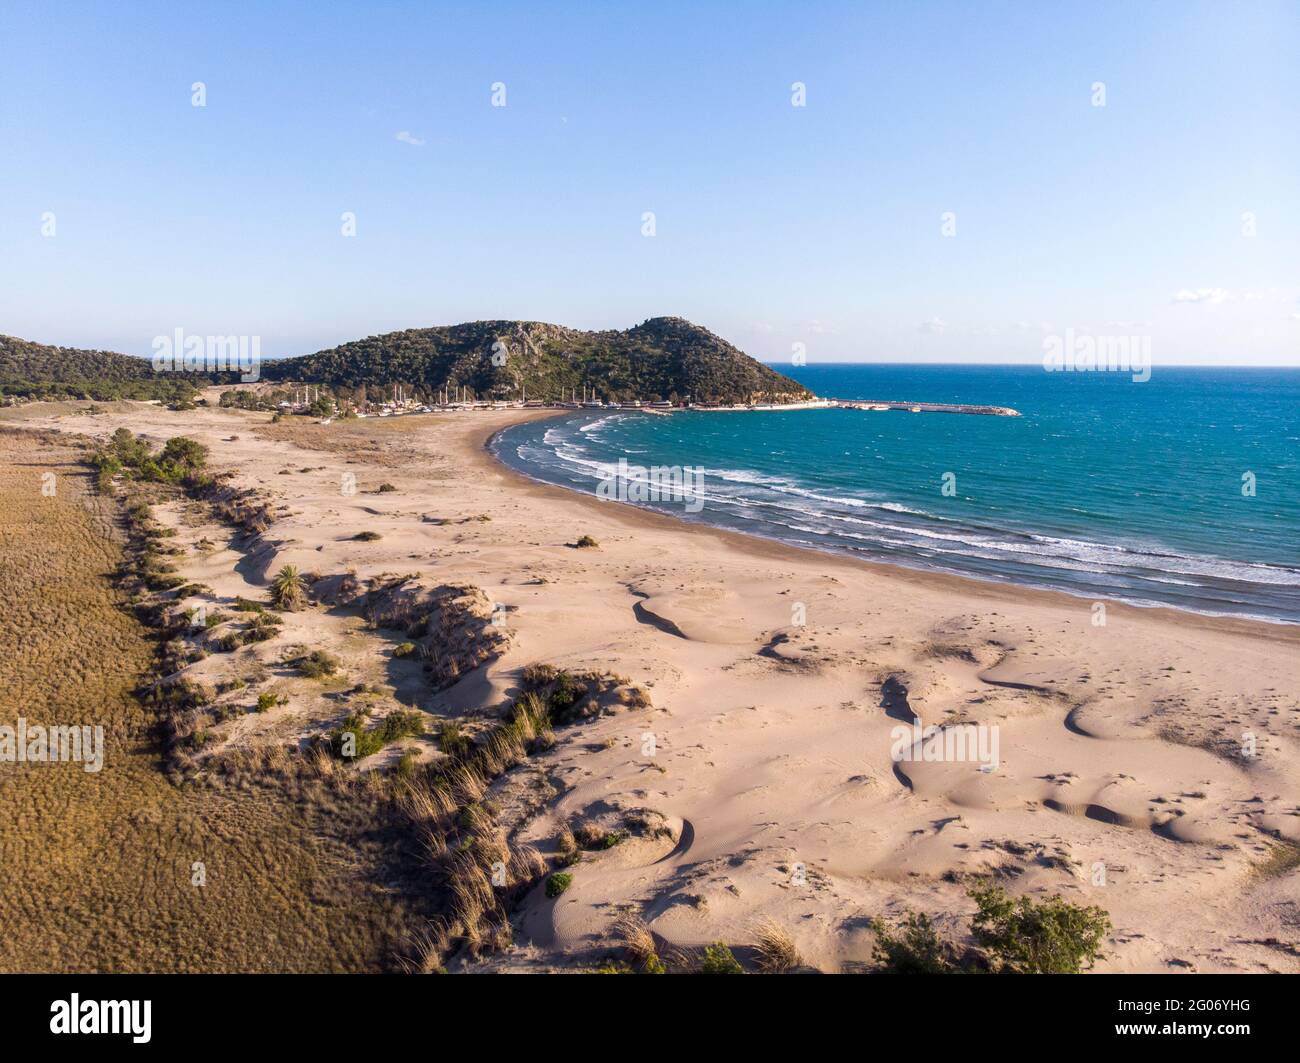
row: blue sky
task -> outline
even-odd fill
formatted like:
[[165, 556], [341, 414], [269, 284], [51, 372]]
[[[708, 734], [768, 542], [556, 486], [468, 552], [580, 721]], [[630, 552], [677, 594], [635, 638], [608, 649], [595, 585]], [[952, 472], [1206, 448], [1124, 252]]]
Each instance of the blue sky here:
[[[266, 355], [296, 354], [386, 330], [488, 318], [541, 319], [584, 328], [622, 328], [664, 313], [691, 317], [765, 360], [788, 360], [793, 342], [805, 343], [809, 361], [1039, 361], [1045, 332], [1148, 335], [1158, 363], [1300, 364], [1300, 3], [429, 4], [5, 3], [0, 19], [0, 332], [47, 342], [148, 353], [153, 336], [172, 333], [260, 335]], [[492, 83], [506, 84], [506, 107], [491, 107]], [[342, 213], [356, 214], [356, 237], [340, 235]], [[206, 107], [191, 106], [192, 83], [206, 84]], [[791, 106], [792, 83], [806, 84], [806, 107]], [[643, 212], [655, 212], [656, 235], [642, 236]], [[944, 212], [956, 214], [956, 235], [941, 234]], [[1105, 83], [1106, 106], [1093, 106], [1093, 83]]]

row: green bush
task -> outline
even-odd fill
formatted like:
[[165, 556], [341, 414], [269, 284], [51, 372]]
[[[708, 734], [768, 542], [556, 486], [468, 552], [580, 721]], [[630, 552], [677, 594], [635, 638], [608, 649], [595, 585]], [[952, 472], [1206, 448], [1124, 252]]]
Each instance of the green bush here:
[[276, 706], [279, 700], [276, 695], [270, 692], [265, 692], [258, 695], [256, 711], [260, 713], [268, 711]]
[[574, 543], [576, 548], [596, 548], [600, 545], [592, 536], [585, 534]]
[[701, 973], [708, 974], [744, 974], [743, 969], [732, 953], [728, 946], [721, 942], [717, 942], [705, 947], [701, 967]]
[[979, 908], [970, 925], [975, 940], [988, 951], [996, 970], [1011, 973], [1076, 973], [1091, 968], [1101, 955], [1101, 944], [1112, 926], [1107, 913], [1097, 906], [1082, 906], [1066, 902], [1058, 894], [1040, 903], [1024, 896], [1013, 901], [997, 885], [974, 886], [969, 892]]
[[337, 757], [348, 757], [345, 747], [347, 735], [353, 735], [351, 756], [359, 759], [376, 753], [400, 738], [418, 736], [424, 732], [425, 718], [420, 712], [399, 710], [391, 713], [375, 728], [366, 730], [367, 716], [365, 712], [354, 712], [347, 717], [341, 726], [330, 734], [331, 749]]
[[174, 483], [186, 481], [200, 473], [206, 464], [209, 453], [207, 447], [190, 438], [181, 436], [168, 439], [158, 460], [158, 466], [163, 479]]
[[417, 737], [425, 732], [425, 716], [417, 711], [398, 710], [390, 713], [382, 720], [376, 732], [385, 746], [404, 737]]
[[876, 935], [874, 957], [884, 973], [903, 974], [933, 974], [954, 973], [955, 967], [947, 957], [943, 943], [936, 933], [928, 916], [910, 912], [897, 931], [880, 922], [875, 923]]
[[407, 657], [415, 652], [416, 648], [414, 643], [408, 641], [400, 644], [393, 650], [393, 655], [398, 658]]
[[[1112, 924], [1102, 908], [1069, 903], [1057, 895], [1039, 903], [1026, 896], [1012, 900], [998, 885], [977, 885], [968, 891], [979, 909], [971, 921], [971, 934], [983, 951], [988, 970], [1003, 973], [1077, 973], [1090, 968], [1101, 955], [1100, 947]], [[941, 974], [984, 969], [984, 964], [960, 966], [952, 959], [952, 950], [938, 937], [927, 915], [910, 913], [897, 930], [878, 923], [875, 957], [883, 972], [906, 974]]]
[[356, 534], [351, 538], [355, 541], [366, 542], [376, 541], [382, 538], [381, 534], [368, 530]]
[[572, 874], [565, 872], [554, 872], [547, 878], [545, 886], [545, 895], [549, 898], [556, 898], [563, 894], [570, 886], [572, 882]]
[[563, 714], [573, 707], [579, 696], [586, 693], [585, 687], [581, 686], [568, 671], [558, 673], [555, 679], [555, 684], [549, 699], [551, 707], [559, 714]]

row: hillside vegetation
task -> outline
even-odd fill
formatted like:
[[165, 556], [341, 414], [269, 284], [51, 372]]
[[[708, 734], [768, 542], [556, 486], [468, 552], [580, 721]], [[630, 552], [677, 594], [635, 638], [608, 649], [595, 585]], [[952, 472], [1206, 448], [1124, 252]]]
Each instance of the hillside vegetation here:
[[[539, 322], [489, 321], [401, 331], [354, 341], [315, 354], [262, 363], [261, 375], [264, 380], [320, 385], [357, 400], [378, 398], [400, 385], [412, 398], [435, 399], [443, 389], [476, 399], [531, 399], [554, 401], [588, 395], [607, 401], [661, 401], [708, 403], [791, 402], [812, 397], [805, 388], [754, 359], [706, 329], [680, 318], [661, 316], [629, 329], [589, 332]], [[195, 386], [232, 380], [229, 374], [157, 372], [149, 360], [111, 352], [50, 346], [0, 335], [0, 395], [29, 399], [158, 399], [173, 405], [193, 400]]]
[[471, 397], [497, 399], [532, 399], [553, 401], [582, 395], [584, 386], [606, 401], [663, 400], [728, 403], [796, 401], [811, 397], [805, 388], [760, 363], [706, 329], [677, 317], [654, 318], [628, 330], [587, 332], [539, 322], [489, 321], [403, 331], [365, 338], [310, 355], [264, 364], [264, 378], [326, 385], [336, 390], [404, 386], [415, 394], [433, 397], [443, 388], [466, 388]]
[[194, 382], [207, 383], [207, 377], [155, 372], [150, 360], [112, 352], [52, 346], [0, 335], [0, 395], [44, 400], [87, 399], [106, 401], [120, 399], [159, 400], [172, 404], [187, 401], [194, 393]]

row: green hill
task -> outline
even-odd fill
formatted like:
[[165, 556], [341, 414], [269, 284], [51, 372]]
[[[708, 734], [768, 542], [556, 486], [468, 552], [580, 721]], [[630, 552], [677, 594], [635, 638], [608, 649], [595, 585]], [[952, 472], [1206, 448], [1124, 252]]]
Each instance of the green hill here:
[[583, 393], [584, 385], [603, 400], [686, 400], [723, 403], [799, 401], [811, 396], [804, 387], [763, 365], [708, 330], [679, 318], [662, 316], [623, 331], [586, 332], [541, 322], [489, 321], [401, 331], [355, 341], [310, 355], [262, 364], [263, 379], [322, 384], [336, 389], [386, 388], [399, 384], [431, 398], [444, 388], [466, 388], [476, 398], [520, 399], [558, 400]]
[[118, 399], [157, 399], [167, 402], [183, 401], [194, 395], [193, 378], [182, 374], [157, 373], [149, 360], [112, 352], [51, 346], [0, 335], [0, 394], [35, 399], [91, 399], [103, 401]]

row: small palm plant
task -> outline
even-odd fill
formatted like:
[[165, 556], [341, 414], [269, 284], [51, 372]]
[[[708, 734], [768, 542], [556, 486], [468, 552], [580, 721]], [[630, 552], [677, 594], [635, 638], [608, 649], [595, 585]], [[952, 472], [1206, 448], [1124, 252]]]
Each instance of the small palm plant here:
[[274, 576], [270, 591], [272, 603], [281, 610], [290, 611], [300, 608], [306, 601], [303, 579], [295, 565], [285, 565]]

